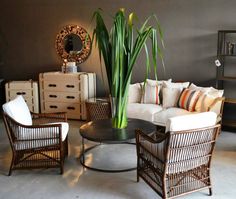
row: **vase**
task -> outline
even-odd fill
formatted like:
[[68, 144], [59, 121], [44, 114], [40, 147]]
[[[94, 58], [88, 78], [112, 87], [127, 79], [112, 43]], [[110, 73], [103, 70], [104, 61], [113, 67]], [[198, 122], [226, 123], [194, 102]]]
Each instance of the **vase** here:
[[123, 98], [110, 97], [111, 108], [112, 118], [112, 127], [115, 128], [121, 129], [127, 127], [128, 123], [127, 114], [127, 97]]

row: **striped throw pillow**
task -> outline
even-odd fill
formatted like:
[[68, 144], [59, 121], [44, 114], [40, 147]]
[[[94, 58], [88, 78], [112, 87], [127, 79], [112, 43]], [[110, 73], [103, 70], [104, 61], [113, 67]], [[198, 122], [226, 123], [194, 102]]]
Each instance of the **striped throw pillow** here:
[[157, 85], [151, 85], [147, 83], [144, 89], [144, 87], [143, 85], [142, 94], [141, 103], [148, 104], [160, 104], [160, 100], [159, 95], [161, 85], [160, 87], [157, 83]]
[[201, 91], [197, 90], [184, 89], [182, 92], [178, 101], [178, 107], [185, 109], [191, 112], [193, 112], [195, 109], [195, 107], [199, 98], [200, 94], [201, 96]]

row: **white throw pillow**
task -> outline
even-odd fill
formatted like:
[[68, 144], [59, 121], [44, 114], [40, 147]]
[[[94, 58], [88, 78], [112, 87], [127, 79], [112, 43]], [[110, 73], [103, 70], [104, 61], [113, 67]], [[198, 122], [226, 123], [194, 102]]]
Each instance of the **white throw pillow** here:
[[210, 91], [212, 87], [201, 87], [194, 85], [196, 84], [191, 83], [191, 85], [189, 87], [190, 90], [199, 90], [204, 93], [207, 92], [209, 92]]
[[145, 89], [143, 85], [143, 88], [141, 102], [141, 103], [148, 104], [160, 104], [160, 99], [159, 95], [161, 88], [162, 87], [157, 84], [155, 85], [150, 85], [149, 83], [145, 83]]
[[180, 88], [163, 88], [162, 91], [162, 100], [163, 108], [165, 108], [176, 107], [177, 105], [178, 100], [180, 96], [182, 89]]
[[222, 97], [224, 92], [224, 90], [220, 90], [216, 89], [213, 87], [201, 87], [194, 85], [196, 84], [191, 83], [191, 85], [189, 87], [190, 90], [199, 90], [203, 92], [204, 93], [206, 93], [216, 98], [217, 97]]
[[155, 86], [157, 82], [159, 86], [160, 85], [161, 85], [165, 82], [170, 82], [168, 83], [172, 82], [172, 79], [164, 80], [156, 80], [148, 79], [146, 80], [148, 84]]
[[19, 95], [14, 99], [4, 104], [3, 105], [2, 107], [4, 112], [6, 113], [16, 121], [21, 124], [26, 125], [32, 125], [32, 119], [29, 108], [28, 107], [24, 99], [21, 95]]
[[128, 99], [128, 103], [140, 103], [141, 99], [141, 87], [140, 83], [135, 83], [137, 84], [130, 84], [129, 89]]
[[181, 88], [179, 89], [187, 88], [189, 86], [190, 82], [163, 82], [163, 85], [162, 86], [166, 88]]
[[[158, 85], [159, 89], [159, 101], [161, 105], [162, 103], [162, 86], [164, 82], [170, 83], [172, 80], [173, 79], [163, 80], [157, 80], [147, 79], [146, 82], [146, 84], [148, 84], [152, 86], [154, 86]], [[143, 98], [144, 90], [144, 89], [141, 90], [143, 91], [141, 94], [141, 99]], [[141, 88], [143, 88], [143, 85], [144, 87], [144, 82], [141, 83]]]
[[200, 90], [202, 93], [197, 102], [195, 109], [198, 112], [203, 112], [208, 111], [209, 108], [212, 104], [216, 98], [221, 97], [223, 96], [224, 90], [219, 90], [212, 87], [201, 87], [197, 86], [192, 83], [189, 87], [190, 90]]

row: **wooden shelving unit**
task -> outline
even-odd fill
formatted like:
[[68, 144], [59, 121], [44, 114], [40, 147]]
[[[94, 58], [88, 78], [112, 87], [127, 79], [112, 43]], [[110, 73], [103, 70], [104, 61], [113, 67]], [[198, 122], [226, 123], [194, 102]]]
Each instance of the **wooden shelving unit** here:
[[[236, 30], [220, 30], [219, 29], [218, 34], [217, 56], [217, 57], [221, 64], [221, 66], [217, 68], [216, 83], [216, 87], [219, 89], [224, 89], [225, 91], [224, 82], [230, 81], [229, 82], [233, 83], [235, 81], [236, 84], [236, 73], [234, 74], [230, 74], [230, 76], [225, 74], [225, 69], [226, 67], [230, 67], [226, 62], [227, 59], [232, 59], [234, 63], [234, 57], [236, 58]], [[223, 124], [224, 126], [236, 128], [236, 119], [225, 119], [223, 116]], [[228, 97], [230, 98], [226, 98], [225, 103], [228, 104], [232, 104], [229, 106], [236, 106], [236, 98], [232, 98]], [[236, 59], [235, 60], [235, 65], [236, 63]], [[236, 116], [236, 111], [235, 114]]]
[[227, 103], [236, 104], [236, 99], [232, 98], [226, 98], [225, 102]]

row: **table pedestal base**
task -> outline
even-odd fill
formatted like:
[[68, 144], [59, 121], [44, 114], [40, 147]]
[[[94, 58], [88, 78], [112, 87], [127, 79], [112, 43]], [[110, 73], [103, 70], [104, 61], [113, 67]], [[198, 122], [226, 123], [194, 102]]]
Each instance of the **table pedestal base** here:
[[[86, 153], [97, 147], [101, 145], [102, 144], [98, 144], [94, 146], [90, 147], [86, 149], [84, 149], [84, 139], [82, 139], [82, 152], [79, 158], [80, 160], [81, 165], [88, 169], [101, 172], [115, 173], [124, 172], [132, 171], [137, 169], [137, 167], [128, 168], [124, 169], [102, 169], [94, 167], [88, 166], [85, 161], [85, 159]], [[126, 144], [135, 145], [135, 143], [123, 142], [125, 143], [111, 143], [114, 144]], [[108, 144], [110, 143], [105, 143]]]

